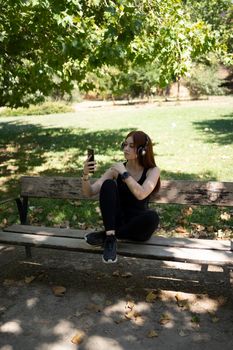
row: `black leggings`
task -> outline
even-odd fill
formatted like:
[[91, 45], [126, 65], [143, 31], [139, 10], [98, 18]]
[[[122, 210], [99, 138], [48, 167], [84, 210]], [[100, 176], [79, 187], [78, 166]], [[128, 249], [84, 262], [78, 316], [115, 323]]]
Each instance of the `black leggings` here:
[[100, 207], [102, 215], [104, 226], [106, 231], [114, 230], [116, 233], [116, 237], [120, 239], [128, 239], [138, 241], [145, 241], [149, 239], [153, 233], [158, 227], [159, 223], [159, 219], [158, 215], [155, 211], [149, 210], [139, 210], [131, 211], [129, 216], [125, 219], [122, 215], [120, 204], [119, 195], [117, 185], [115, 181], [110, 179], [105, 181], [102, 185], [100, 192]]

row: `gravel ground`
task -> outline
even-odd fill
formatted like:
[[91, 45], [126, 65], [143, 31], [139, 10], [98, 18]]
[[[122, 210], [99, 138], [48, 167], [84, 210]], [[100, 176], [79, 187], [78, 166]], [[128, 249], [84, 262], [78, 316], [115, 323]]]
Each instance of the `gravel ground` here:
[[8, 247], [0, 246], [0, 350], [69, 350], [73, 349], [88, 350], [149, 350], [160, 349], [219, 350], [224, 343], [224, 350], [233, 349], [233, 283], [230, 279], [231, 271], [220, 267], [209, 266], [208, 270], [198, 265], [166, 262], [120, 257], [117, 264], [103, 264], [100, 255], [96, 255], [43, 249], [33, 249], [33, 258], [26, 261], [23, 247]]

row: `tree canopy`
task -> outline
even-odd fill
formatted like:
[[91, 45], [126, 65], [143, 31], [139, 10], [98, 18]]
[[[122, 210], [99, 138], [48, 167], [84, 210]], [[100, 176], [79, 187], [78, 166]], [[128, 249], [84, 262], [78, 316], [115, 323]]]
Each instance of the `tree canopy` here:
[[[0, 26], [0, 106], [8, 105], [12, 107], [23, 106], [41, 101], [55, 90], [70, 93], [75, 81], [85, 89], [86, 82], [85, 77], [87, 72], [91, 72], [104, 65], [115, 66], [127, 71], [132, 65], [159, 65], [158, 84], [163, 87], [175, 79], [188, 73], [193, 61], [211, 52], [215, 52], [229, 60], [229, 53], [230, 33], [224, 29], [224, 36], [220, 36], [216, 21], [216, 28], [203, 16], [197, 16], [198, 9], [194, 9], [194, 1], [169, 0], [165, 1], [157, 0], [17, 0], [0, 0], [1, 9]], [[220, 0], [225, 4], [231, 4], [231, 0]]]

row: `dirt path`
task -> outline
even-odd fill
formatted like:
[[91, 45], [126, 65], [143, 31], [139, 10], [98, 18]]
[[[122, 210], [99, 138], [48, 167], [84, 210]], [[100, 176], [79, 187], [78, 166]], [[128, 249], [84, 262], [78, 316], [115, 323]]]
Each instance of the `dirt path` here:
[[207, 99], [197, 100], [183, 100], [177, 101], [175, 100], [165, 101], [161, 99], [160, 101], [156, 100], [152, 101], [143, 100], [134, 100], [129, 102], [125, 100], [119, 101], [92, 101], [86, 100], [79, 103], [74, 103], [74, 109], [77, 111], [81, 110], [98, 109], [126, 109], [152, 108], [156, 107], [183, 106], [213, 106], [220, 105], [233, 106], [233, 95], [228, 96], [211, 96]]
[[[103, 264], [99, 255], [91, 255], [42, 249], [33, 249], [33, 259], [29, 261], [24, 260], [24, 248], [16, 248], [0, 249], [0, 350], [69, 350], [73, 349], [90, 350], [163, 350], [167, 349], [218, 350], [224, 343], [224, 349], [229, 350], [233, 348], [233, 297], [233, 287], [229, 280], [228, 272], [216, 267], [209, 267], [209, 271], [201, 271], [198, 265], [152, 261], [120, 257], [118, 264]], [[84, 332], [84, 337], [80, 345], [72, 343], [80, 340], [80, 332]], [[60, 291], [62, 296], [54, 295]], [[63, 289], [53, 288], [60, 285]]]

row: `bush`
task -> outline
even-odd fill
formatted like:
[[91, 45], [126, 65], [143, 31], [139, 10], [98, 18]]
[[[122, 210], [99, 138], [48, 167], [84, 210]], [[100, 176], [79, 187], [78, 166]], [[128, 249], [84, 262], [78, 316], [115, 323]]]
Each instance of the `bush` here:
[[44, 103], [36, 105], [31, 105], [27, 108], [19, 107], [21, 108], [7, 108], [3, 109], [0, 113], [0, 116], [12, 116], [33, 115], [40, 115], [53, 114], [64, 113], [73, 112], [74, 110], [72, 106], [61, 102], [44, 102]]
[[216, 66], [209, 66], [201, 64], [199, 64], [194, 67], [191, 73], [189, 80], [187, 80], [186, 84], [189, 89], [192, 96], [197, 98], [201, 95], [223, 95], [227, 92], [227, 88], [221, 87], [222, 81], [218, 76], [218, 71]]

